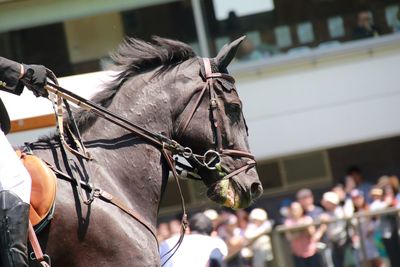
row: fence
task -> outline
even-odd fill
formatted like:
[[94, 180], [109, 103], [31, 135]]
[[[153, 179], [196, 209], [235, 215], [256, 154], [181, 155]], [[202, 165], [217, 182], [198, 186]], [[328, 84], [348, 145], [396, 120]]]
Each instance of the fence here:
[[[311, 224], [307, 224], [290, 227], [280, 225], [276, 227], [270, 232], [263, 233], [271, 237], [272, 248], [274, 256], [273, 262], [271, 263], [273, 267], [293, 267], [294, 265], [290, 246], [286, 238], [287, 233], [306, 229], [313, 225], [317, 227], [322, 224], [326, 224], [328, 225], [339, 222], [347, 222], [360, 237], [359, 248], [358, 247], [360, 257], [358, 266], [365, 267], [374, 267], [367, 261], [367, 254], [366, 241], [363, 237], [361, 226], [365, 221], [365, 219], [373, 217], [378, 218], [389, 215], [395, 215], [397, 227], [396, 233], [398, 236], [399, 230], [399, 222], [400, 208], [387, 208], [379, 211], [359, 212], [355, 213], [353, 216], [336, 219], [331, 219], [323, 222], [319, 221], [315, 221]], [[241, 252], [238, 249], [234, 254], [229, 257], [228, 261]], [[253, 239], [248, 241], [247, 246], [260, 236], [258, 236]], [[272, 267], [269, 264], [268, 267]], [[394, 267], [398, 266], [390, 266]]]

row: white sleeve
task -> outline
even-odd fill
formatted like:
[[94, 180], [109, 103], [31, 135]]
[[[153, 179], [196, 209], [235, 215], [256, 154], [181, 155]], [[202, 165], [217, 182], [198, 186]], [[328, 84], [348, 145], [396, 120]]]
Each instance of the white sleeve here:
[[220, 251], [224, 258], [228, 255], [228, 249], [226, 243], [221, 239], [217, 237], [216, 239], [215, 237], [216, 241], [217, 247]]

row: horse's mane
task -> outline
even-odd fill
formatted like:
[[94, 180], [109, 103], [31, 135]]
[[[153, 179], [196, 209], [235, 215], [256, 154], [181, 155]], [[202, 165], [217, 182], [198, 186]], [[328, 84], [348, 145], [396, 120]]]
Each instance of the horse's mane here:
[[[119, 71], [112, 81], [106, 84], [104, 89], [93, 97], [92, 101], [104, 107], [108, 107], [111, 103], [114, 96], [125, 82], [130, 78], [137, 75], [157, 69], [153, 75], [156, 76], [187, 60], [196, 56], [192, 48], [187, 44], [174, 40], [167, 39], [156, 36], [152, 38], [152, 42], [148, 42], [134, 38], [126, 38], [121, 44], [115, 52], [111, 54], [111, 58]], [[90, 112], [86, 112], [82, 110], [75, 111], [75, 118], [81, 131], [84, 131], [92, 125], [96, 119], [96, 115]]]

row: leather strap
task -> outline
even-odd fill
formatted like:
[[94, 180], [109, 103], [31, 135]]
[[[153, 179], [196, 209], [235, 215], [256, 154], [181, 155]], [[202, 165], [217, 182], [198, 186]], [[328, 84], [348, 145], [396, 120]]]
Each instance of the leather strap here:
[[47, 257], [48, 259], [48, 256], [43, 254], [42, 250], [33, 227], [31, 221], [29, 221], [28, 236], [30, 242], [33, 250], [34, 255], [35, 253], [35, 258], [32, 258], [35, 260], [40, 263], [43, 267], [50, 267], [49, 263], [47, 263], [46, 258]]
[[110, 203], [115, 206], [117, 207], [130, 216], [139, 222], [148, 230], [149, 230], [154, 237], [158, 245], [158, 241], [156, 233], [156, 229], [143, 218], [139, 213], [128, 207], [119, 199], [118, 198], [103, 190], [99, 190], [98, 194], [99, 198], [106, 202]]
[[[208, 82], [206, 82], [197, 99], [195, 104], [191, 110], [188, 117], [185, 122], [184, 124], [180, 124], [178, 127], [177, 133], [176, 136], [179, 140], [185, 131], [187, 127], [189, 124], [202, 100], [205, 92], [209, 85], [208, 86]], [[179, 126], [184, 125], [181, 127]]]
[[177, 172], [171, 155], [170, 152], [163, 148], [162, 151], [163, 154], [174, 177], [178, 187], [178, 191], [180, 196], [181, 202], [182, 213], [181, 224], [181, 231], [179, 239], [173, 247], [163, 255], [161, 255], [161, 259], [162, 259], [167, 256], [168, 256], [162, 265], [163, 266], [169, 261], [176, 252], [182, 243], [184, 238], [185, 234], [188, 224], [187, 216], [184, 199], [179, 180], [179, 176]]
[[217, 150], [221, 155], [229, 156], [244, 157], [250, 159], [245, 165], [233, 171], [228, 170], [228, 174], [221, 179], [228, 179], [234, 176], [255, 166], [256, 164], [254, 156], [249, 152], [240, 150], [230, 149], [224, 149], [222, 141], [221, 123], [219, 113], [218, 100], [217, 95], [214, 88], [214, 78], [223, 78], [230, 81], [235, 81], [232, 77], [226, 74], [220, 73], [212, 73], [211, 63], [209, 58], [203, 58], [203, 62], [205, 71], [205, 77], [209, 88], [210, 100], [210, 105], [211, 113], [215, 135]]

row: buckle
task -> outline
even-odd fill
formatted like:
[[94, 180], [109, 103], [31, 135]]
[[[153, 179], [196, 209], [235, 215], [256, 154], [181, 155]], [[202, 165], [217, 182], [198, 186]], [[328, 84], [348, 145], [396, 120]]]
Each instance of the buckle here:
[[211, 150], [209, 150], [204, 154], [203, 159], [203, 163], [205, 167], [206, 167], [210, 170], [214, 170], [219, 166], [221, 162], [221, 158], [219, 153], [217, 151]]

